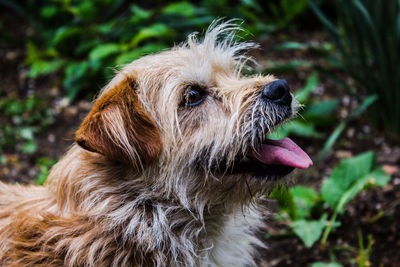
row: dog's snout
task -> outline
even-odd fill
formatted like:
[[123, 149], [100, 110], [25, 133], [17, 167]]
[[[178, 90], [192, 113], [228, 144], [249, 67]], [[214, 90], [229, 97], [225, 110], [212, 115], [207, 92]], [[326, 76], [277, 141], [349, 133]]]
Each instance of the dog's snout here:
[[286, 80], [278, 79], [268, 84], [263, 87], [262, 96], [264, 98], [277, 104], [286, 105], [290, 106], [291, 105], [292, 97], [289, 90], [290, 90], [289, 86]]

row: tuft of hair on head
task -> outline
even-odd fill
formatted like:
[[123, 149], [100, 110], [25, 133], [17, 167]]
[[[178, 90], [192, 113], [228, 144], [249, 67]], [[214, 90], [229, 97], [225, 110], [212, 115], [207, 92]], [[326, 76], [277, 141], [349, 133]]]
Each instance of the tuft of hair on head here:
[[225, 56], [234, 60], [236, 70], [239, 74], [244, 67], [249, 67], [250, 64], [258, 65], [253, 57], [249, 55], [249, 51], [253, 49], [258, 49], [259, 47], [258, 43], [241, 41], [239, 34], [241, 32], [247, 34], [251, 34], [242, 27], [243, 21], [239, 19], [232, 19], [225, 21], [221, 17], [212, 22], [206, 31], [203, 39], [199, 38], [199, 33], [195, 32], [189, 35], [187, 41], [180, 46], [185, 47], [195, 51], [200, 49], [205, 54], [216, 54]]

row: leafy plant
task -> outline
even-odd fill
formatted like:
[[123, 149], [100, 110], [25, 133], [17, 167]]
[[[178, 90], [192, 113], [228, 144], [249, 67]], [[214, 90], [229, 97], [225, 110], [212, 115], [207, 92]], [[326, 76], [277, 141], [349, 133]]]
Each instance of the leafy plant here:
[[273, 24], [277, 29], [281, 29], [287, 27], [296, 17], [304, 12], [308, 8], [308, 4], [307, 0], [282, 0], [280, 1], [269, 1], [268, 6], [271, 13]]
[[[35, 31], [26, 46], [27, 54], [25, 64], [30, 67], [29, 76], [33, 78], [57, 72], [62, 76], [62, 85], [66, 91], [66, 95], [72, 100], [81, 95], [96, 92], [113, 74], [113, 68], [127, 63], [143, 55], [160, 51], [180, 40], [184, 40], [187, 34], [194, 31], [202, 31], [216, 18], [223, 16], [241, 18], [246, 20], [247, 30], [260, 37], [268, 35], [273, 29], [267, 22], [261, 1], [242, 1], [237, 5], [231, 5], [225, 0], [212, 1], [204, 0], [199, 3], [194, 3], [187, 1], [172, 1], [160, 2], [153, 5], [143, 2], [132, 3], [127, 1], [93, 0], [82, 1], [73, 0], [69, 1], [43, 1], [39, 3], [26, 0], [22, 6], [16, 2], [4, 1], [0, 3], [22, 17], [29, 13], [29, 19]], [[293, 1], [289, 1], [281, 7], [288, 8], [288, 3]], [[301, 12], [301, 7], [295, 13]]]
[[[287, 136], [294, 135], [303, 137], [322, 138], [326, 136], [317, 130], [318, 127], [327, 126], [335, 123], [336, 118], [334, 114], [339, 105], [339, 99], [336, 98], [318, 102], [312, 101], [314, 100], [308, 96], [318, 87], [318, 79], [317, 72], [313, 72], [307, 79], [305, 87], [297, 91], [295, 94], [296, 99], [302, 106], [297, 117], [289, 122], [279, 127], [274, 132], [270, 133], [270, 137], [279, 139]], [[372, 95], [365, 98], [359, 106], [345, 119], [340, 122], [334, 129], [328, 137], [316, 160], [320, 161], [324, 159], [344, 130], [348, 123], [352, 121], [358, 117], [377, 100], [377, 95]]]
[[[1, 119], [0, 124], [0, 156], [6, 149], [10, 149], [16, 147], [20, 151], [24, 153], [30, 154], [35, 152], [37, 148], [37, 145], [35, 141], [35, 134], [39, 133], [42, 131], [53, 122], [53, 116], [48, 108], [47, 109], [43, 100], [33, 95], [24, 100], [4, 99], [0, 99], [0, 112], [4, 115]], [[5, 161], [4, 157], [1, 161]]]
[[365, 97], [361, 104], [345, 119], [340, 122], [335, 128], [328, 138], [318, 156], [317, 160], [322, 160], [328, 153], [342, 133], [349, 122], [355, 119], [363, 113], [370, 106], [377, 100], [377, 96], [375, 95]]
[[[46, 2], [36, 8], [36, 17], [41, 27], [36, 27], [37, 33], [34, 38], [27, 45], [27, 55], [25, 63], [30, 66], [29, 76], [33, 78], [58, 71], [63, 74], [63, 85], [69, 98], [73, 100], [85, 89], [89, 92], [97, 91], [99, 86], [112, 75], [113, 70], [109, 67], [127, 63], [141, 56], [142, 54], [156, 52], [164, 49], [177, 33], [166, 24], [154, 23], [151, 19], [155, 12], [151, 10], [145, 10], [134, 4], [127, 6], [123, 1], [91, 0], [89, 1], [66, 1]], [[127, 8], [122, 16], [117, 15], [118, 11]], [[154, 39], [159, 41], [150, 44]]]
[[357, 262], [359, 267], [366, 267], [371, 266], [371, 262], [370, 264], [369, 260], [372, 250], [372, 246], [374, 242], [372, 236], [373, 235], [368, 235], [368, 243], [366, 248], [364, 248], [364, 244], [363, 237], [361, 230], [358, 230], [359, 251], [359, 254], [357, 258]]
[[51, 159], [46, 157], [42, 157], [37, 160], [36, 165], [39, 167], [40, 171], [38, 176], [35, 180], [34, 183], [38, 185], [43, 185], [45, 182], [49, 173], [50, 168], [57, 162], [53, 159]]
[[318, 102], [313, 101], [309, 96], [318, 86], [318, 77], [316, 72], [313, 72], [307, 79], [305, 87], [296, 92], [295, 96], [297, 100], [302, 106], [297, 117], [289, 122], [279, 127], [274, 132], [270, 133], [270, 137], [279, 139], [291, 135], [295, 135], [305, 137], [321, 138], [325, 136], [315, 128], [332, 124], [335, 120], [334, 112], [337, 108], [339, 104], [339, 100], [335, 99]]
[[[381, 127], [392, 132], [400, 133], [400, 70], [399, 66], [400, 62], [400, 1], [395, 0], [385, 1], [361, 0], [336, 0], [338, 19], [337, 25], [328, 19], [313, 0], [309, 0], [312, 9], [325, 27], [337, 49], [334, 57], [339, 65], [351, 76], [357, 88], [362, 88], [367, 95], [377, 95], [378, 99], [374, 104], [370, 114], [377, 126]], [[363, 95], [357, 91], [356, 96]]]
[[337, 165], [332, 172], [329, 178], [323, 182], [320, 192], [316, 192], [313, 188], [301, 186], [296, 186], [287, 190], [284, 188], [277, 188], [272, 192], [271, 197], [277, 199], [280, 210], [289, 220], [289, 224], [293, 231], [304, 243], [306, 247], [311, 247], [316, 241], [320, 240], [321, 245], [324, 246], [331, 232], [341, 224], [336, 218], [344, 212], [346, 204], [363, 190], [377, 186], [384, 187], [391, 178], [379, 167], [375, 167], [375, 158], [373, 152], [367, 152], [357, 156], [344, 160]]
[[334, 262], [326, 263], [321, 262], [318, 262], [314, 263], [310, 266], [313, 267], [342, 267], [342, 265], [338, 263]]

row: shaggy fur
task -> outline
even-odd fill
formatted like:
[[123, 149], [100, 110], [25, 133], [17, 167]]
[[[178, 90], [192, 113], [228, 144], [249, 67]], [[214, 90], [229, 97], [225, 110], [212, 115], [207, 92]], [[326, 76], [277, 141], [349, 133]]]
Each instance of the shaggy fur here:
[[[259, 96], [262, 86], [276, 79], [271, 76], [242, 77], [241, 71], [252, 58], [245, 55], [246, 50], [256, 45], [249, 43], [236, 43], [233, 37], [238, 27], [230, 22], [211, 26], [201, 42], [194, 33], [183, 44], [158, 54], [143, 57], [125, 66], [100, 93], [92, 109], [76, 133], [76, 142], [67, 153], [53, 168], [44, 187], [0, 184], [0, 266], [254, 266], [255, 246], [263, 246], [253, 233], [262, 225], [262, 213], [259, 202], [270, 188], [274, 177], [255, 178], [251, 174], [230, 172], [238, 158], [245, 158], [246, 152], [258, 145], [270, 129], [294, 114], [295, 102], [289, 109], [260, 103]], [[181, 104], [191, 86], [207, 91], [203, 102], [193, 108]]]

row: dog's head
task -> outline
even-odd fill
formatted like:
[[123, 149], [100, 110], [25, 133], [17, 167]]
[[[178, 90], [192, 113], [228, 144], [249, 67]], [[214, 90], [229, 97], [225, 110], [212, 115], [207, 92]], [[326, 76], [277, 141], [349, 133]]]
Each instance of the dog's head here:
[[76, 135], [76, 141], [82, 148], [102, 155], [111, 161], [133, 167], [137, 173], [145, 174], [153, 185], [158, 183], [162, 188], [170, 193], [177, 190], [181, 193], [190, 191], [194, 197], [201, 192], [214, 192], [217, 199], [222, 191], [232, 193], [233, 189], [254, 191], [263, 188], [264, 184], [284, 176], [294, 168], [307, 168], [312, 164], [310, 158], [294, 143], [289, 139], [275, 141], [265, 138], [269, 131], [295, 114], [296, 110], [296, 102], [291, 94], [287, 83], [270, 75], [245, 77], [240, 72], [251, 58], [244, 54], [247, 49], [254, 47], [252, 43], [237, 43], [233, 40], [234, 34], [238, 29], [235, 25], [227, 23], [210, 27], [202, 42], [198, 41], [195, 35], [190, 36], [187, 42], [170, 50], [154, 55], [145, 56], [124, 67], [103, 90]]

